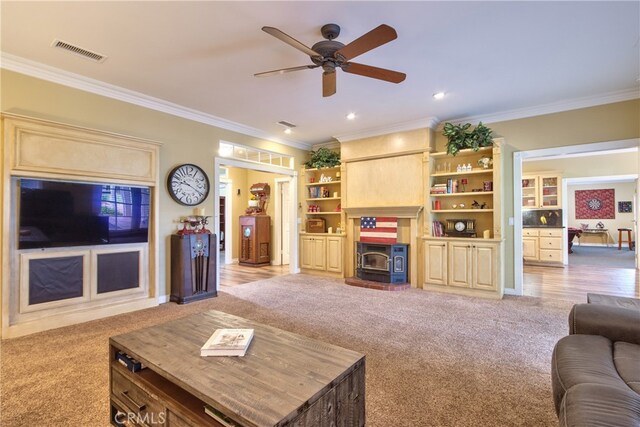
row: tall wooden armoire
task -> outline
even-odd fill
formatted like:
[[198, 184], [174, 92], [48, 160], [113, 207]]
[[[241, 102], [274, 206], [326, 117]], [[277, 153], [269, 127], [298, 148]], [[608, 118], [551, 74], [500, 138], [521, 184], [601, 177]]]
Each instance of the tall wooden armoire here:
[[253, 266], [270, 265], [271, 244], [270, 239], [270, 216], [264, 215], [246, 215], [240, 217], [240, 241], [239, 264]]

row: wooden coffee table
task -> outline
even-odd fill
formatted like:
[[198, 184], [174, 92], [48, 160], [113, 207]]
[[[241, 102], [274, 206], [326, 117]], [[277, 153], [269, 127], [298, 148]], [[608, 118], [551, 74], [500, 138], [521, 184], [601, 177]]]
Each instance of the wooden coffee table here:
[[[356, 352], [218, 311], [209, 311], [110, 338], [110, 385], [111, 421], [112, 425], [225, 426], [204, 412], [205, 405], [210, 406], [237, 426], [365, 426], [365, 356]], [[200, 357], [200, 348], [216, 328], [255, 328], [255, 334], [246, 355], [242, 357]], [[146, 365], [146, 369], [134, 373], [116, 361], [115, 356], [118, 351], [122, 351]]]

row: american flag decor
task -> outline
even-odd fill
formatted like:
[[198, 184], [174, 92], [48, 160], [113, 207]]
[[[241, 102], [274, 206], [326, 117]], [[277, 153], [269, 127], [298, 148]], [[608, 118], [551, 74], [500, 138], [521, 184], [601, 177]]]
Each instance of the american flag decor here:
[[360, 230], [360, 241], [363, 242], [378, 243], [393, 244], [397, 243], [397, 218], [393, 217], [361, 217]]

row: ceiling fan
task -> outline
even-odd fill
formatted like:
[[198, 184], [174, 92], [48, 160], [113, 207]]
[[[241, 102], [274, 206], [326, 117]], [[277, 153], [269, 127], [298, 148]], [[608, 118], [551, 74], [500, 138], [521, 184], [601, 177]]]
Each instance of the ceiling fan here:
[[306, 65], [275, 70], [253, 74], [257, 77], [261, 77], [301, 70], [322, 67], [323, 71], [322, 89], [324, 98], [336, 94], [336, 69], [340, 68], [345, 72], [395, 83], [399, 83], [405, 80], [406, 76], [404, 73], [352, 62], [350, 60], [362, 54], [389, 42], [397, 38], [397, 33], [392, 27], [383, 24], [370, 31], [347, 45], [334, 40], [340, 34], [340, 27], [336, 24], [327, 24], [321, 27], [321, 35], [326, 39], [315, 44], [310, 48], [277, 28], [265, 26], [262, 30], [310, 56], [313, 65]]

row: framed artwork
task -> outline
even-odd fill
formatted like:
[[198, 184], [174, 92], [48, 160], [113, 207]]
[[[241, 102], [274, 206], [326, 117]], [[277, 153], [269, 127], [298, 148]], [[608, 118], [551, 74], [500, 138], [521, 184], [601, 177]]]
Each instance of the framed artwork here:
[[615, 189], [602, 189], [598, 190], [575, 190], [575, 215], [576, 219], [615, 219]]
[[632, 202], [630, 201], [619, 201], [618, 204], [618, 212], [621, 213], [631, 213], [632, 211]]

